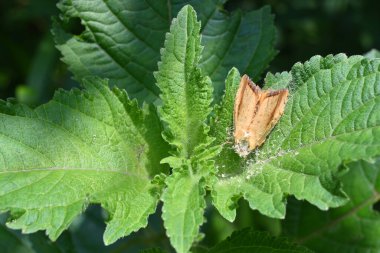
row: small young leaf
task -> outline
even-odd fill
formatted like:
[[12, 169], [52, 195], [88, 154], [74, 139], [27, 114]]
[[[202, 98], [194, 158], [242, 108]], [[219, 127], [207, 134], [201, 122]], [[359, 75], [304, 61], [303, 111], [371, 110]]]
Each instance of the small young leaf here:
[[313, 253], [306, 248], [290, 242], [287, 238], [278, 238], [271, 236], [267, 233], [259, 232], [249, 228], [248, 228], [233, 233], [230, 237], [218, 244], [208, 251], [208, 253], [249, 253], [253, 252], [268, 253], [276, 252], [291, 253]]
[[287, 217], [284, 223], [284, 228], [289, 236], [293, 236], [299, 242], [306, 245], [318, 252], [326, 252], [326, 253], [355, 251], [359, 253], [380, 251], [380, 217], [379, 210], [375, 210], [374, 204], [380, 202], [380, 159], [375, 163], [371, 163], [363, 161], [352, 163], [348, 166], [350, 170], [342, 179], [345, 191], [348, 195], [350, 199], [349, 203], [342, 207], [323, 212], [307, 203], [293, 200], [289, 203]]
[[182, 172], [176, 172], [167, 178], [167, 187], [164, 191], [162, 198], [164, 203], [162, 216], [167, 233], [173, 246], [177, 252], [182, 253], [188, 252], [192, 244], [199, 234], [199, 227], [204, 221], [203, 213], [206, 206], [204, 184], [200, 177], [195, 175], [191, 175], [187, 170]]
[[285, 216], [285, 196], [290, 194], [299, 199], [304, 199], [324, 210], [330, 207], [335, 207], [346, 203], [347, 199], [337, 178], [340, 172], [338, 168], [343, 161], [371, 158], [380, 154], [380, 84], [380, 59], [369, 60], [359, 56], [347, 57], [343, 54], [335, 56], [328, 56], [324, 58], [317, 56], [304, 64], [298, 63], [294, 66], [290, 74], [285, 74], [269, 77], [266, 87], [271, 89], [272, 81], [274, 86], [279, 87], [278, 81], [287, 82], [291, 91], [289, 100], [286, 106], [285, 112], [280, 121], [262, 147], [246, 161], [243, 167], [235, 164], [235, 175], [230, 175], [226, 178], [219, 174], [219, 181], [215, 184], [213, 189], [214, 203], [223, 216], [230, 220], [234, 220], [235, 214], [234, 210], [236, 201], [241, 195], [249, 201], [250, 207], [270, 216], [281, 218]]
[[[152, 73], [157, 70], [157, 63], [160, 57], [160, 51], [162, 47], [172, 19], [189, 1], [184, 0], [174, 1], [142, 1], [138, 0], [120, 1], [110, 1], [92, 0], [90, 5], [87, 1], [75, 0], [61, 0], [58, 5], [62, 13], [60, 22], [55, 22], [53, 30], [56, 43], [63, 56], [63, 60], [78, 80], [89, 75], [94, 75], [110, 79], [112, 84], [125, 88], [130, 96], [141, 101], [155, 101], [158, 97], [159, 91], [154, 81]], [[224, 0], [190, 1], [202, 22], [202, 45], [204, 45], [203, 56], [201, 60], [201, 69], [212, 78], [215, 89], [215, 97], [218, 101], [224, 89], [224, 79], [231, 66], [235, 66], [243, 73], [247, 73], [256, 80], [276, 54], [274, 47], [276, 35], [272, 17], [269, 6], [258, 10], [245, 13], [240, 12], [226, 13], [223, 9]], [[85, 31], [79, 35], [72, 34], [63, 29], [65, 23], [76, 18], [80, 19]]]
[[231, 136], [231, 128], [233, 124], [233, 116], [234, 104], [236, 95], [239, 85], [241, 77], [239, 72], [236, 68], [232, 68], [228, 74], [225, 83], [225, 93], [220, 103], [221, 104], [216, 105], [214, 111], [215, 115], [211, 123], [211, 129], [210, 134], [216, 138], [215, 142], [219, 144], [224, 144]]
[[237, 69], [233, 67], [228, 74], [225, 83], [225, 93], [220, 103], [215, 106], [214, 111], [214, 116], [211, 121], [211, 128], [210, 135], [216, 138], [214, 143], [217, 145], [221, 145], [222, 149], [221, 151], [215, 159], [215, 165], [221, 175], [225, 175], [232, 171], [236, 169], [234, 166], [229, 167], [231, 164], [235, 165], [239, 163], [241, 160], [239, 156], [232, 147], [234, 143], [233, 132], [233, 119], [234, 105], [237, 91], [239, 87], [241, 77]]
[[105, 81], [94, 78], [85, 81], [83, 91], [75, 89], [69, 92], [58, 91], [52, 101], [33, 110], [21, 105], [13, 105], [9, 102], [0, 102], [0, 211], [11, 210], [12, 219], [7, 226], [29, 233], [39, 230], [46, 229], [50, 238], [55, 240], [60, 234], [89, 203], [99, 203], [111, 214], [104, 236], [105, 243], [108, 244], [146, 225], [148, 215], [154, 211], [158, 200], [154, 187], [149, 181], [155, 174], [166, 171], [165, 167], [159, 165], [159, 161], [167, 154], [167, 146], [160, 136], [161, 126], [154, 107], [146, 106], [142, 109], [138, 108], [137, 101], [130, 101], [125, 92], [116, 89], [110, 90]]

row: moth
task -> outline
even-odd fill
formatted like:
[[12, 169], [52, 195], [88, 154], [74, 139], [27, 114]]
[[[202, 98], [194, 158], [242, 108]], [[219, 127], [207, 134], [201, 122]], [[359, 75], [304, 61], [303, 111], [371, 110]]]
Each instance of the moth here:
[[239, 87], [236, 95], [234, 107], [234, 135], [235, 143], [234, 147], [236, 152], [242, 157], [246, 157], [251, 151], [263, 144], [267, 136], [279, 120], [283, 113], [285, 108], [289, 93], [287, 89], [275, 90], [261, 90], [260, 87], [254, 84], [246, 74], [241, 79]]

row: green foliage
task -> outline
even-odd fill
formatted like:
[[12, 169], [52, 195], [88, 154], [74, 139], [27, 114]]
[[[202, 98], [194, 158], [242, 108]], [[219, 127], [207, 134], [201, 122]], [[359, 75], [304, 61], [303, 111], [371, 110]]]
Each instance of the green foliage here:
[[141, 111], [137, 106], [137, 102], [129, 100], [126, 93], [117, 89], [111, 90], [107, 87], [107, 82], [93, 78], [84, 82], [84, 90], [58, 91], [52, 101], [33, 110], [25, 106], [3, 102], [1, 106], [1, 144], [0, 210], [11, 210], [12, 220], [7, 225], [12, 228], [21, 229], [27, 233], [45, 229], [52, 240], [56, 239], [59, 235], [89, 203], [100, 203], [111, 215], [104, 236], [105, 243], [110, 243], [146, 225], [148, 215], [154, 212], [158, 197], [149, 178], [161, 171], [166, 171], [165, 167], [159, 166], [159, 162], [166, 153], [167, 148], [160, 136], [161, 127], [154, 108], [146, 105]]
[[234, 142], [232, 134], [233, 130], [233, 117], [234, 103], [237, 90], [239, 86], [240, 80], [240, 76], [239, 71], [234, 67], [228, 74], [226, 80], [226, 84], [225, 93], [220, 103], [215, 106], [214, 111], [214, 116], [211, 122], [211, 134], [216, 140], [215, 142], [222, 147], [223, 147], [221, 151], [215, 159], [216, 165], [217, 168], [224, 173], [227, 171], [226, 164], [233, 162], [237, 163], [241, 160], [239, 156], [232, 150], [232, 145]]
[[[160, 57], [160, 49], [163, 45], [165, 38], [165, 32], [169, 31], [171, 20], [188, 1], [142, 1], [138, 0], [126, 1], [105, 1], [95, 0], [89, 4], [85, 1], [77, 0], [62, 0], [58, 5], [62, 13], [60, 24], [56, 23], [53, 29], [58, 48], [63, 55], [63, 59], [78, 80], [89, 75], [94, 75], [110, 79], [112, 84], [126, 89], [129, 95], [137, 98], [141, 101], [153, 101], [158, 98], [159, 90], [155, 85], [153, 74], [157, 69], [157, 63]], [[249, 73], [256, 80], [277, 52], [273, 48], [275, 41], [275, 30], [269, 8], [265, 7], [259, 10], [246, 13], [236, 12], [229, 14], [224, 12], [222, 6], [225, 0], [195, 0], [190, 2], [197, 12], [202, 24], [202, 44], [204, 48], [200, 65], [203, 70], [213, 81], [216, 99], [220, 96], [224, 89], [224, 79], [231, 66], [236, 66], [242, 73]], [[73, 35], [62, 28], [75, 17], [80, 19], [85, 31], [79, 35]]]
[[380, 51], [377, 50], [377, 49], [373, 49], [371, 50], [364, 55], [366, 57], [370, 59], [380, 58]]
[[168, 186], [165, 190], [162, 197], [164, 202], [162, 218], [172, 245], [179, 252], [188, 252], [192, 244], [199, 234], [199, 226], [204, 222], [203, 213], [206, 205], [205, 198], [204, 182], [200, 180], [200, 176], [196, 176], [189, 173], [181, 172], [183, 173], [174, 173], [167, 181]]
[[[271, 75], [267, 80], [266, 87], [271, 87], [272, 83], [278, 87], [278, 82], [288, 80], [287, 86], [291, 91], [291, 95], [282, 118], [267, 140], [262, 148], [246, 161], [245, 170], [241, 173], [224, 179], [220, 173], [220, 180], [216, 183], [213, 191], [214, 203], [223, 216], [229, 220], [233, 220], [235, 216], [234, 208], [236, 199], [242, 195], [250, 204], [251, 208], [256, 209], [268, 216], [283, 218], [285, 214], [285, 196], [290, 194], [299, 199], [304, 199], [324, 210], [344, 204], [347, 200], [338, 180], [339, 166], [342, 162], [369, 158], [379, 155], [380, 151], [380, 99], [379, 78], [380, 72], [378, 59], [371, 60], [358, 56], [348, 58], [343, 54], [324, 58], [317, 56], [312, 58], [304, 64], [297, 63], [289, 74], [284, 73], [276, 76]], [[229, 163], [224, 166], [241, 170], [239, 163]]]
[[[238, 198], [244, 197], [251, 207], [270, 217], [285, 218], [286, 197], [293, 195], [300, 200], [305, 200], [323, 210], [344, 205], [350, 196], [352, 202], [327, 214], [313, 216], [315, 224], [302, 223], [298, 230], [287, 233], [314, 249], [325, 250], [315, 239], [328, 237], [340, 242], [343, 229], [349, 228], [352, 232], [343, 243], [356, 243], [357, 247], [377, 247], [377, 214], [369, 207], [379, 200], [376, 166], [361, 162], [351, 165], [351, 177], [342, 181], [351, 188], [342, 191], [340, 177], [348, 170], [340, 165], [361, 159], [370, 160], [380, 155], [380, 59], [373, 53], [363, 56], [330, 55], [326, 57], [316, 56], [304, 63], [296, 63], [290, 72], [267, 74], [264, 89], [289, 88], [290, 96], [283, 116], [264, 144], [247, 158], [240, 158], [233, 150], [233, 107], [241, 73], [248, 73], [256, 80], [275, 53], [273, 21], [268, 8], [246, 13], [236, 12], [229, 14], [222, 11], [223, 0], [191, 1], [194, 8], [181, 1], [97, 1], [61, 0], [59, 4], [62, 15], [55, 23], [54, 32], [57, 45], [69, 67], [83, 87], [69, 91], [58, 91], [50, 102], [34, 109], [10, 100], [0, 102], [0, 211], [11, 213], [7, 226], [28, 233], [43, 230], [54, 241], [90, 203], [100, 204], [108, 213], [107, 226], [104, 233], [104, 241], [107, 245], [147, 225], [148, 216], [155, 211], [159, 200], [163, 201], [162, 214], [166, 234], [175, 250], [181, 253], [189, 252], [194, 243], [201, 239], [200, 228], [205, 220], [207, 190], [211, 192], [212, 203], [227, 220], [234, 221]], [[247, 229], [236, 233], [207, 252], [242, 252], [261, 251], [310, 252], [281, 238], [276, 238]], [[73, 35], [65, 26], [78, 17], [85, 29], [78, 35]], [[4, 229], [0, 234], [27, 251], [28, 246]], [[313, 231], [305, 238], [299, 238], [298, 231]], [[355, 229], [366, 224], [371, 222], [361, 234]], [[346, 213], [358, 215], [355, 221]], [[289, 221], [305, 218], [301, 214]], [[171, 23], [172, 16], [179, 14]]]
[[380, 160], [371, 163], [362, 161], [352, 163], [348, 166], [350, 170], [342, 179], [345, 191], [350, 198], [350, 202], [346, 205], [342, 207], [323, 212], [306, 203], [302, 202], [291, 201], [288, 206], [288, 215], [283, 224], [287, 234], [293, 236], [297, 241], [306, 245], [317, 252], [346, 252], [351, 251], [360, 252], [378, 252], [380, 249], [380, 243], [378, 239], [380, 235], [380, 219], [379, 210], [375, 210], [375, 204], [379, 202], [380, 198]]
[[203, 76], [198, 66], [201, 49], [199, 32], [200, 24], [196, 19], [196, 13], [190, 6], [186, 6], [179, 13], [177, 19], [174, 19], [170, 30], [166, 37], [165, 48], [162, 52], [162, 59], [159, 65], [159, 70], [156, 74], [157, 83], [162, 92], [161, 97], [163, 105], [160, 109], [160, 117], [168, 126], [164, 134], [165, 138], [175, 149], [173, 156], [166, 158], [161, 162], [168, 162], [175, 172], [166, 179], [167, 187], [162, 196], [164, 204], [162, 217], [173, 247], [179, 252], [188, 252], [199, 231], [199, 227], [203, 222], [203, 214], [205, 206], [205, 191], [202, 176], [207, 175], [211, 172], [213, 163], [209, 159], [213, 152], [206, 150], [212, 141], [207, 135], [208, 127], [205, 123], [211, 110], [212, 94], [212, 88], [210, 79]]
[[159, 70], [156, 74], [157, 84], [161, 91], [160, 95], [163, 105], [160, 109], [160, 115], [162, 120], [167, 124], [167, 128], [164, 134], [165, 138], [170, 144], [176, 148], [176, 154], [180, 157], [187, 159], [194, 155], [194, 151], [198, 145], [210, 142], [207, 138], [207, 129], [205, 122], [211, 110], [212, 94], [211, 80], [207, 77], [202, 76], [201, 72], [198, 66], [201, 51], [199, 30], [200, 32], [200, 24], [196, 19], [196, 13], [191, 7], [185, 7], [173, 21], [170, 31], [167, 35], [161, 61], [158, 65]]

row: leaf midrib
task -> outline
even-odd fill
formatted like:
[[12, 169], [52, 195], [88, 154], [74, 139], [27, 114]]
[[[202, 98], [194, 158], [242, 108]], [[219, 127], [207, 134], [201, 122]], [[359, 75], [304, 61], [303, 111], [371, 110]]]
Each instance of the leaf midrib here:
[[[230, 178], [223, 178], [219, 177], [219, 181], [218, 184], [222, 183], [226, 181], [229, 181], [235, 178], [238, 178], [244, 175], [249, 171], [254, 169], [255, 167], [256, 169], [256, 163], [259, 163], [260, 163], [260, 166], [270, 165], [271, 162], [276, 159], [281, 159], [285, 158], [285, 156], [299, 152], [298, 150], [304, 149], [308, 148], [313, 145], [322, 144], [322, 142], [321, 141], [316, 144], [315, 143], [306, 145], [298, 149], [286, 151], [287, 152], [282, 152], [281, 156], [278, 155], [270, 157], [264, 160], [256, 160], [256, 162], [253, 166], [249, 168], [241, 174], [235, 176]], [[290, 171], [293, 173], [312, 176], [317, 176], [319, 175], [307, 174], [304, 172], [300, 172], [284, 169], [286, 168], [275, 166], [275, 168], [279, 170]], [[342, 134], [335, 136], [331, 136], [334, 138], [328, 138], [330, 139], [334, 139], [338, 137], [342, 136], [346, 134], [350, 134], [361, 131], [363, 129], [352, 132]], [[370, 130], [374, 128], [380, 128], [380, 126], [375, 126], [373, 127], [364, 129], [365, 130]], [[356, 145], [366, 145], [364, 144], [353, 144]], [[258, 188], [256, 188], [261, 191], [263, 190]], [[371, 146], [369, 145], [367, 144], [367, 146]]]
[[[92, 34], [95, 41], [94, 41], [99, 48], [100, 49], [106, 54], [122, 69], [126, 72], [134, 79], [140, 84], [142, 85], [147, 92], [151, 93], [154, 97], [158, 98], [158, 94], [155, 93], [152, 87], [151, 87], [141, 80], [138, 79], [136, 75], [132, 74], [132, 72], [128, 70], [129, 69], [125, 67], [123, 63], [118, 61], [116, 57], [108, 51], [107, 51], [105, 47], [104, 47], [98, 42], [96, 34], [92, 31], [90, 27], [87, 23], [87, 21], [82, 18], [81, 19], [82, 21], [86, 23], [86, 27], [87, 27], [89, 32]], [[78, 14], [79, 13], [80, 13], [74, 4], [72, 6]], [[143, 66], [139, 64], [139, 66], [146, 70], [146, 66]], [[150, 70], [146, 71], [149, 72], [153, 72]], [[136, 63], [136, 61], [133, 62]]]
[[[305, 149], [308, 148], [313, 145], [317, 145], [314, 143], [312, 144], [306, 145], [296, 150], [292, 150], [285, 152], [283, 152], [281, 156], [274, 156], [267, 158], [269, 159], [261, 160], [256, 160], [256, 163], [260, 163], [260, 166], [274, 166], [276, 170], [290, 171], [293, 173], [298, 174], [315, 177], [317, 177], [320, 175], [307, 174], [304, 172], [299, 172], [286, 169], [287, 168], [271, 165], [271, 162], [276, 159], [283, 159], [290, 154], [298, 153], [297, 152], [297, 150]], [[253, 164], [253, 166], [244, 171], [243, 174], [237, 175], [233, 177], [224, 179], [220, 177], [219, 178], [218, 184], [222, 184], [232, 180], [237, 180], [241, 177], [245, 177], [245, 174], [252, 170], [256, 169], [256, 164]], [[336, 136], [331, 136], [334, 138], [328, 138], [331, 139], [335, 139], [338, 137], [345, 135], [349, 135], [356, 132], [363, 131], [362, 129], [355, 131], [338, 135]], [[366, 130], [370, 130], [374, 128], [380, 128], [380, 126], [374, 126], [374, 127], [363, 129]], [[261, 191], [262, 192], [267, 193], [269, 193], [262, 190], [264, 189], [257, 188], [254, 184], [253, 186], [257, 189]], [[353, 144], [355, 145], [359, 145], [363, 146], [365, 144]], [[322, 144], [322, 142], [318, 142], [318, 144]]]
[[[140, 37], [139, 37], [137, 33], [133, 31], [130, 27], [128, 27], [127, 23], [123, 22], [121, 18], [117, 15], [116, 14], [109, 5], [109, 1], [103, 0], [102, 1], [107, 8], [118, 21], [123, 25], [125, 29], [131, 33], [141, 42], [147, 46], [148, 46], [149, 49], [155, 52], [159, 49], [157, 49], [153, 48], [153, 46], [149, 44], [148, 43], [148, 42], [144, 40]], [[149, 70], [152, 71], [154, 70]]]
[[[72, 138], [82, 145], [79, 148], [75, 143], [71, 142], [72, 146], [77, 148], [80, 152], [85, 146], [85, 150], [90, 151], [94, 160], [95, 158], [97, 162], [101, 164], [104, 162], [98, 155], [98, 151], [93, 149], [93, 146], [89, 143], [83, 141], [82, 136], [80, 136], [58, 124], [44, 117], [28, 117], [17, 115], [9, 115], [0, 113], [0, 116], [20, 118], [21, 120], [25, 120], [40, 121], [51, 126], [54, 129], [61, 131], [65, 133]], [[116, 124], [113, 125], [100, 120], [93, 116], [85, 113], [77, 108], [73, 107], [58, 100], [53, 100], [49, 103], [55, 103], [80, 114], [84, 116], [94, 120], [101, 124], [109, 127], [113, 129], [117, 134], [119, 138], [123, 144], [123, 150], [128, 150], [128, 146], [125, 142], [124, 134], [120, 132]], [[28, 148], [32, 151], [37, 153], [55, 165], [56, 161], [53, 160], [44, 153], [37, 149], [29, 145], [3, 133], [0, 134], [14, 141], [23, 145]], [[117, 122], [115, 120], [114, 110], [109, 101], [107, 95], [102, 92], [102, 90], [97, 88], [97, 90], [109, 107], [113, 122]], [[141, 138], [145, 140], [143, 135], [140, 131], [136, 131], [140, 136]], [[124, 109], [123, 103], [119, 100], [116, 101], [120, 103], [120, 106]], [[39, 109], [45, 111], [45, 105], [38, 108]], [[123, 159], [125, 164], [129, 163], [128, 162], [125, 157]], [[129, 115], [125, 110], [125, 114]], [[112, 93], [113, 97], [116, 94]]]
[[[258, 34], [259, 39], [255, 46], [254, 50], [253, 51], [251, 59], [247, 62], [247, 66], [245, 68], [244, 72], [241, 73], [247, 73], [247, 70], [251, 63], [255, 57], [257, 52], [257, 50], [259, 46], [260, 45], [263, 38], [262, 34], [263, 30], [263, 9], [260, 10], [258, 10], [260, 13], [260, 19], [259, 17], [260, 22], [259, 35]], [[273, 45], [273, 42], [272, 43]]]
[[[191, 190], [187, 191], [187, 193], [185, 197], [186, 199], [184, 208], [178, 212], [176, 213], [171, 213], [175, 216], [180, 216], [181, 218], [181, 226], [182, 230], [180, 231], [185, 232], [179, 235], [173, 234], [171, 236], [175, 237], [180, 239], [181, 243], [181, 249], [185, 249], [184, 245], [186, 245], [185, 241], [194, 237], [194, 231], [185, 231], [186, 224], [185, 221], [185, 217], [187, 217], [186, 213], [188, 213], [189, 211], [194, 209], [188, 207], [190, 202], [189, 199], [191, 199], [193, 193], [193, 189], [198, 189], [199, 187], [199, 181], [200, 179], [192, 174], [189, 175], [191, 181], [193, 181], [191, 188]], [[194, 208], [199, 211], [200, 206], [198, 206]], [[189, 212], [191, 213], [197, 213], [195, 210], [194, 212]], [[191, 232], [190, 235], [184, 235], [189, 233], [190, 232]], [[201, 195], [200, 198], [202, 198]]]
[[[103, 173], [108, 174], [106, 173], [115, 174], [119, 174], [127, 176], [133, 176], [141, 179], [148, 180], [150, 179], [148, 177], [144, 177], [140, 174], [138, 173], [134, 173], [127, 171], [122, 168], [112, 168], [108, 167], [102, 168], [95, 168], [75, 167], [71, 167], [57, 166], [57, 167], [35, 168], [36, 167], [29, 169], [22, 169], [2, 170], [1, 169], [0, 174], [12, 174], [23, 173], [44, 172], [53, 172], [57, 171], [60, 172], [65, 171], [69, 172], [76, 171], [84, 171], [88, 172]], [[125, 170], [121, 172], [121, 169]]]
[[[369, 76], [373, 75], [377, 75], [380, 73], [378, 72], [373, 72], [369, 74], [368, 75], [359, 77], [354, 79], [350, 79], [350, 80], [345, 79], [338, 83], [329, 87], [330, 89], [321, 96], [320, 96], [318, 100], [310, 106], [309, 105], [309, 109], [302, 113], [302, 118], [296, 122], [291, 122], [291, 115], [289, 115], [289, 120], [292, 126], [292, 128], [291, 129], [296, 129], [296, 127], [303, 123], [303, 119], [307, 118], [306, 116], [313, 112], [312, 111], [312, 110], [321, 103], [325, 101], [325, 98], [329, 98], [331, 94], [331, 92], [335, 91], [334, 87], [338, 87], [343, 83], [347, 81], [349, 81], [353, 84], [353, 81], [368, 77]], [[374, 96], [361, 104], [360, 107], [354, 108], [350, 113], [357, 111], [360, 108], [365, 105], [369, 102], [374, 100], [380, 95], [378, 94], [374, 94]], [[284, 138], [281, 143], [281, 147], [286, 141], [288, 141], [290, 137], [294, 132], [291, 130], [288, 133], [287, 137]], [[334, 131], [337, 127], [349, 114], [342, 118], [339, 124], [333, 129], [332, 134]], [[301, 89], [297, 89], [297, 91], [291, 96], [294, 98], [294, 95]], [[277, 128], [281, 127], [281, 120], [280, 122], [277, 126]], [[323, 69], [327, 71], [332, 71], [332, 69]], [[308, 80], [310, 80], [311, 78], [315, 78], [313, 74]], [[294, 99], [293, 98], [291, 106], [292, 104], [292, 107], [294, 103]], [[305, 81], [303, 85], [307, 85], [307, 81]], [[335, 135], [338, 136], [340, 135]]]
[[[330, 141], [338, 141], [340, 140], [335, 140], [339, 137], [341, 137], [345, 135], [348, 135], [362, 131], [372, 130], [373, 129], [380, 128], [380, 124], [376, 126], [370, 127], [353, 131], [340, 134], [323, 139], [316, 142], [310, 143], [306, 145], [300, 146], [299, 146], [295, 149], [283, 152], [282, 153], [283, 150], [278, 151], [283, 155], [275, 155], [263, 160], [256, 160], [256, 163], [264, 164], [270, 164], [272, 161], [277, 159], [281, 159], [288, 155], [293, 154], [301, 153], [300, 151], [304, 149], [307, 149], [315, 145], [326, 143]], [[350, 143], [352, 145], [368, 146], [372, 146], [373, 145], [366, 144], [360, 143], [362, 144]], [[275, 166], [277, 167], [275, 168], [282, 169], [284, 169], [283, 168]], [[301, 172], [291, 171], [295, 173], [299, 173]], [[255, 167], [255, 164], [253, 164], [253, 167]], [[302, 173], [300, 174], [304, 174], [306, 173]], [[312, 175], [315, 176], [317, 175]]]
[[[85, 204], [86, 198], [78, 198], [74, 200], [67, 204], [61, 205], [59, 204], [55, 205], [51, 205], [45, 204], [47, 205], [41, 205], [39, 202], [38, 206], [34, 207], [20, 208], [26, 211], [40, 211], [43, 209], [60, 208], [69, 208], [74, 205], [77, 204], [81, 203]], [[13, 222], [9, 222], [7, 223], [11, 223]], [[12, 208], [14, 208], [13, 206]]]
[[[192, 36], [197, 29], [202, 25], [196, 20], [194, 22], [191, 28], [190, 34], [188, 31], [189, 25], [189, 21], [190, 20], [186, 19], [185, 36], [185, 53], [183, 65], [184, 68], [183, 73], [184, 73], [185, 89], [184, 88], [185, 94], [184, 98], [185, 100], [185, 112], [187, 121], [186, 126], [186, 135], [182, 142], [186, 144], [186, 158], [190, 158], [193, 152], [198, 140], [194, 138], [194, 127], [198, 122], [194, 120], [192, 116], [195, 113], [191, 110], [193, 103], [194, 94], [191, 93], [192, 89], [191, 76], [196, 73], [197, 69], [199, 65], [199, 48], [201, 45], [201, 35], [197, 32], [195, 36]], [[194, 61], [189, 64], [186, 61], [186, 55], [191, 54], [187, 51], [191, 49], [187, 46], [189, 43], [189, 37], [194, 43]], [[196, 134], [202, 134], [202, 129], [195, 129], [200, 131]], [[193, 174], [192, 168], [190, 168], [190, 173]], [[204, 82], [203, 78], [201, 78], [200, 82]], [[192, 14], [187, 13], [187, 17]], [[202, 128], [201, 124], [198, 128]], [[194, 112], [197, 114], [199, 112]]]
[[[232, 35], [228, 46], [226, 49], [223, 53], [221, 57], [219, 58], [222, 60], [218, 61], [218, 62], [212, 71], [209, 71], [208, 76], [210, 76], [212, 78], [219, 66], [222, 64], [223, 60], [227, 54], [231, 49], [235, 40], [237, 35], [237, 31], [239, 30], [242, 20], [242, 18], [240, 17], [233, 32], [233, 37]], [[206, 62], [207, 60], [203, 61]]]
[[[24, 120], [40, 121], [47, 124], [51, 125], [53, 129], [61, 131], [67, 134], [67, 136], [70, 136], [79, 143], [80, 143], [82, 147], [85, 146], [87, 151], [89, 151], [93, 156], [91, 157], [95, 159], [100, 163], [101, 163], [105, 162], [100, 159], [98, 151], [93, 149], [91, 145], [90, 144], [83, 141], [81, 137], [77, 135], [60, 125], [41, 117], [32, 118], [15, 115], [6, 115], [4, 116], [15, 117], [20, 118]], [[23, 142], [21, 142], [18, 140], [10, 136], [6, 135], [3, 133], [0, 134], [8, 138], [18, 142], [27, 147], [37, 153], [36, 149], [27, 145]], [[72, 146], [77, 148], [79, 153], [82, 149], [83, 148], [79, 147], [72, 142], [71, 143]], [[52, 161], [50, 157], [49, 157], [44, 153], [38, 151], [38, 153], [42, 154], [42, 156], [47, 158], [48, 160]], [[55, 160], [51, 163], [56, 164]], [[126, 158], [123, 159], [126, 161]], [[69, 140], [72, 138], [68, 138]], [[117, 133], [116, 129], [115, 130]]]

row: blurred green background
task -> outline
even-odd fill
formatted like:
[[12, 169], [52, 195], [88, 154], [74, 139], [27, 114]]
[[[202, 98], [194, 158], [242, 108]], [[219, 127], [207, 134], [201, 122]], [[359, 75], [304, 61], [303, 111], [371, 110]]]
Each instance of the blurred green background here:
[[51, 27], [51, 17], [58, 15], [58, 9], [55, 7], [58, 1], [50, 0], [16, 0], [14, 1], [0, 1], [0, 98], [16, 97], [21, 101], [32, 105], [36, 105], [45, 102], [49, 100], [56, 89], [60, 87], [69, 88], [74, 84], [70, 77], [65, 65], [59, 60], [60, 56], [58, 50], [55, 48], [53, 39], [50, 31]]
[[[278, 30], [278, 40], [277, 47], [279, 53], [271, 65], [269, 70], [273, 72], [289, 70], [296, 61], [304, 61], [317, 54], [324, 55], [332, 53], [362, 54], [373, 48], [380, 48], [380, 16], [378, 12], [380, 8], [380, 1], [370, 0], [292, 0], [285, 1], [277, 0], [229, 0], [224, 8], [230, 11], [240, 8], [244, 11], [260, 8], [264, 5], [270, 5], [275, 16], [275, 23]], [[0, 98], [16, 97], [21, 101], [32, 105], [36, 105], [48, 101], [57, 87], [69, 88], [76, 84], [72, 81], [65, 65], [59, 60], [60, 56], [56, 49], [50, 32], [51, 24], [51, 17], [59, 14], [56, 6], [57, 0], [15, 0], [13, 1], [0, 1]], [[80, 24], [74, 24], [73, 29], [80, 29]]]
[[[275, 24], [278, 31], [277, 56], [270, 65], [269, 70], [273, 72], [289, 70], [292, 65], [299, 61], [304, 61], [317, 54], [324, 55], [343, 52], [349, 55], [366, 53], [373, 48], [380, 49], [380, 1], [372, 0], [246, 0], [230, 0], [224, 7], [229, 10], [241, 9], [245, 11], [259, 8], [265, 5], [270, 5], [275, 16]], [[51, 18], [59, 14], [56, 6], [57, 0], [16, 0], [12, 1], [0, 1], [0, 99], [15, 97], [22, 102], [35, 106], [49, 100], [57, 88], [68, 89], [76, 85], [66, 67], [60, 60], [60, 54], [56, 49], [50, 32], [51, 26]], [[160, 217], [160, 212], [150, 218], [150, 227], [107, 248], [102, 243], [102, 235], [104, 228], [103, 214], [98, 206], [93, 206], [62, 235], [57, 243], [51, 244], [44, 239], [43, 232], [23, 237], [14, 231], [8, 231], [4, 226], [4, 216], [0, 216], [0, 248], [6, 247], [1, 242], [2, 231], [11, 232], [7, 235], [15, 239], [34, 241], [41, 247], [57, 247], [61, 245], [78, 249], [71, 252], [123, 252], [136, 249], [134, 245], [157, 246], [168, 248], [168, 241], [165, 235]], [[250, 211], [246, 203], [242, 202], [238, 211], [238, 220], [233, 224], [229, 224], [219, 216], [213, 208], [209, 208], [206, 213], [208, 223], [202, 228], [206, 235], [204, 245], [212, 245], [223, 239], [235, 229], [240, 229], [247, 226], [252, 226], [259, 230], [266, 230], [275, 235], [280, 233], [280, 222], [259, 215], [257, 212]], [[81, 27], [79, 23], [72, 25], [73, 31], [80, 31]], [[46, 252], [55, 252], [53, 249]]]

